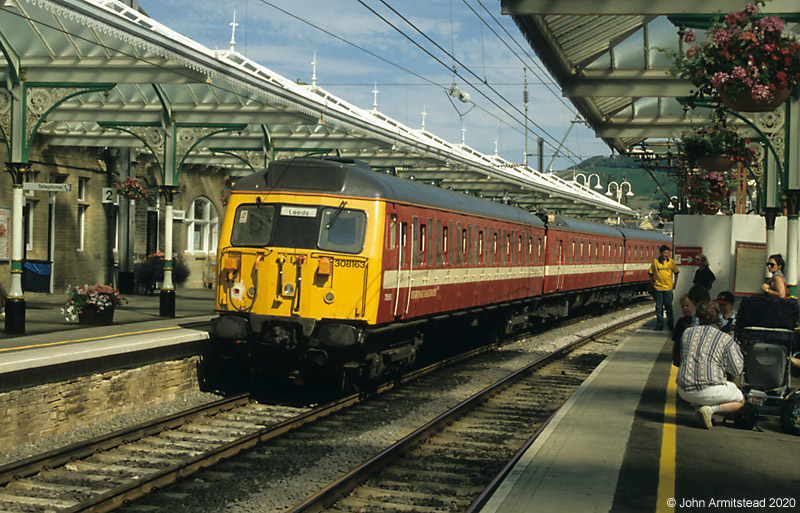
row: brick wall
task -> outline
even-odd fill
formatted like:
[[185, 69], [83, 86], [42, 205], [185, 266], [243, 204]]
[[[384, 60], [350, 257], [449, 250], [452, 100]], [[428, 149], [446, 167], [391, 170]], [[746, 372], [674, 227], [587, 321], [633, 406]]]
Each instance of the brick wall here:
[[179, 399], [198, 391], [198, 372], [199, 356], [185, 359], [156, 363], [133, 369], [119, 370], [85, 376], [63, 382], [41, 385], [0, 393], [0, 450], [9, 449], [35, 441], [48, 435], [67, 432], [75, 428], [108, 421], [121, 414], [131, 414], [159, 404]]

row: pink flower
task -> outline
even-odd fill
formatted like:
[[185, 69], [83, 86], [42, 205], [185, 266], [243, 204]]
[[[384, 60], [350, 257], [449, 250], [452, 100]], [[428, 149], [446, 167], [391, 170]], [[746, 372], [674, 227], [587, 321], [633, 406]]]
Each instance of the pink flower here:
[[694, 43], [696, 40], [696, 35], [694, 31], [692, 29], [688, 29], [685, 33], [684, 38], [684, 42], [689, 43]]
[[753, 16], [758, 13], [758, 8], [756, 5], [752, 4], [748, 4], [745, 9], [746, 14], [750, 16]]
[[751, 97], [755, 100], [766, 100], [771, 98], [769, 87], [765, 85], [761, 84], [756, 84], [751, 90]]
[[697, 54], [699, 50], [699, 47], [695, 46], [691, 46], [686, 52], [686, 57], [691, 58]]
[[713, 39], [716, 44], [721, 45], [730, 40], [730, 33], [724, 29], [716, 30], [713, 35]]
[[747, 77], [747, 73], [745, 69], [744, 68], [740, 66], [736, 66], [731, 72], [731, 77], [738, 80], [742, 81], [743, 80]]
[[737, 26], [743, 18], [743, 11], [738, 11], [736, 12], [732, 12], [726, 15], [725, 19], [727, 24], [730, 28]]
[[730, 77], [729, 73], [721, 72], [716, 72], [713, 76], [711, 80], [712, 86], [717, 89], [721, 84], [724, 84]]
[[785, 25], [785, 23], [783, 19], [776, 17], [767, 17], [759, 20], [759, 26], [768, 32], [775, 32], [779, 34], [781, 33]]

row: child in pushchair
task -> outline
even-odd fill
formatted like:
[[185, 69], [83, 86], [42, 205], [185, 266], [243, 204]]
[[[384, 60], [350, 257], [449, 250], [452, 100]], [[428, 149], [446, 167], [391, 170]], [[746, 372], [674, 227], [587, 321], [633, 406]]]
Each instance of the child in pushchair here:
[[800, 392], [792, 387], [790, 360], [793, 352], [798, 350], [797, 344], [800, 325], [800, 309], [795, 299], [784, 300], [772, 297], [754, 296], [745, 298], [740, 304], [737, 315], [735, 335], [744, 355], [744, 372], [742, 388], [747, 403], [733, 419], [737, 426], [748, 429], [755, 428], [759, 415], [780, 416], [782, 429], [793, 434], [800, 434]]

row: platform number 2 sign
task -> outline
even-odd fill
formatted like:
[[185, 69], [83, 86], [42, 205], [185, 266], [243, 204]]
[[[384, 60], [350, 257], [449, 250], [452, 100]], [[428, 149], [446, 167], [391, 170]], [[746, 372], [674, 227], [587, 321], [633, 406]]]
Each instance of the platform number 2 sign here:
[[102, 203], [114, 203], [114, 204], [118, 203], [118, 195], [115, 188], [108, 187], [104, 187], [102, 190]]

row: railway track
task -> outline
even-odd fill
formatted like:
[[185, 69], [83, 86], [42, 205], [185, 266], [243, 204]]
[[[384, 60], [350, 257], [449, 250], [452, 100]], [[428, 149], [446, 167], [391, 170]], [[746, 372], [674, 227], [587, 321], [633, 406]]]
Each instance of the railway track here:
[[[567, 400], [616, 345], [601, 340], [603, 336], [621, 328], [617, 325], [579, 340], [540, 359], [489, 387], [429, 422], [301, 504], [291, 509], [291, 513], [330, 512], [405, 512], [426, 513], [460, 511], [477, 511], [517, 460], [563, 403]], [[627, 325], [642, 319], [636, 318], [623, 324]]]
[[[326, 429], [335, 429], [337, 421], [332, 419], [330, 424], [308, 425], [339, 410], [346, 409], [367, 398], [381, 402], [376, 396], [402, 383], [413, 381], [442, 367], [471, 358], [488, 348], [481, 348], [471, 352], [412, 373], [392, 383], [385, 384], [367, 396], [353, 395], [313, 409], [259, 404], [246, 395], [237, 396], [186, 412], [12, 464], [0, 467], [0, 511], [17, 513], [110, 511], [240, 453], [271, 440], [280, 448], [282, 434], [295, 433], [299, 439], [324, 437]], [[297, 430], [305, 425], [305, 434]]]

